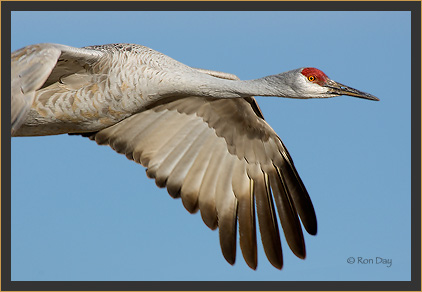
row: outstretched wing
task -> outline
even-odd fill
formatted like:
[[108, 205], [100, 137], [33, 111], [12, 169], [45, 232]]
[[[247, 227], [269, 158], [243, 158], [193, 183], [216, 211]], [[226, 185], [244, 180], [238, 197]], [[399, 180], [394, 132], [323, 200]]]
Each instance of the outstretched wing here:
[[16, 51], [11, 54], [11, 127], [12, 134], [17, 131], [23, 122], [34, 100], [36, 90], [48, 84], [56, 82], [62, 77], [84, 70], [84, 65], [93, 63], [101, 57], [104, 53], [94, 50], [82, 49], [56, 44], [46, 44], [48, 43], [28, 46]]
[[237, 222], [239, 224], [240, 244], [245, 261], [254, 270], [257, 265], [257, 256], [255, 214], [257, 214], [261, 237], [266, 255], [273, 266], [282, 269], [282, 253], [276, 213], [274, 203], [277, 207], [280, 221], [287, 241], [292, 251], [302, 259], [306, 255], [304, 242], [299, 216], [307, 232], [316, 235], [317, 227], [315, 212], [307, 192], [284, 145], [274, 131], [257, 113], [255, 99], [215, 99], [199, 97], [188, 97], [175, 100], [162, 101], [155, 105], [91, 136], [97, 143], [111, 146], [114, 150], [147, 167], [147, 175], [155, 179], [158, 186], [166, 187], [172, 197], [181, 197], [184, 206], [191, 213], [200, 210], [202, 218], [206, 225], [212, 229], [219, 228], [220, 242], [224, 257], [231, 264], [235, 263], [236, 250]]

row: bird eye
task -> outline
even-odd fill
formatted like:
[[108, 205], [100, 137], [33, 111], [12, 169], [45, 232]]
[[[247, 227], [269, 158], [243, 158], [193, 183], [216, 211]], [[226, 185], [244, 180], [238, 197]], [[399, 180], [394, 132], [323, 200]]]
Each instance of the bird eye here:
[[315, 81], [316, 77], [315, 79], [315, 76], [311, 75], [308, 77], [308, 80], [312, 82]]

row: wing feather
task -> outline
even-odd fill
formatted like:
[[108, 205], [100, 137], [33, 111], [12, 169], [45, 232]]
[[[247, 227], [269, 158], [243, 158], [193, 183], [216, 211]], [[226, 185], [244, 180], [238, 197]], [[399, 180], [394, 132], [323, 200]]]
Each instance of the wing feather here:
[[189, 170], [183, 182], [181, 190], [181, 196], [183, 204], [190, 213], [195, 213], [198, 209], [198, 199], [202, 181], [206, 170], [211, 161], [212, 157], [212, 152], [214, 148], [214, 143], [215, 138], [213, 135], [209, 135], [205, 141], [200, 152]]
[[193, 164], [196, 160], [202, 148], [201, 148], [204, 143], [208, 137], [212, 134], [210, 129], [206, 128], [198, 135], [184, 155], [179, 161], [176, 166], [171, 173], [167, 181], [167, 189], [169, 193], [172, 197], [180, 197], [180, 191], [182, 187], [184, 178], [186, 177], [189, 170]]
[[294, 205], [300, 217], [305, 228], [309, 234], [315, 235], [317, 232], [317, 223], [314, 208], [310, 198], [306, 189], [294, 166], [291, 158], [280, 139], [277, 138], [283, 150], [281, 153], [284, 159], [284, 161], [277, 166], [281, 171], [281, 175], [283, 176], [285, 183], [290, 194]]
[[186, 137], [196, 137], [200, 133], [203, 128], [201, 124], [191, 125], [183, 127], [173, 136], [171, 143], [167, 142], [163, 147], [157, 150], [157, 153], [169, 153], [164, 159], [156, 159], [157, 155], [150, 161], [151, 168], [157, 167], [156, 177], [156, 182], [158, 186], [165, 187], [167, 179], [179, 161], [190, 147], [194, 140], [192, 139], [186, 139]]
[[298, 217], [297, 213], [294, 206], [279, 170], [273, 168], [269, 173], [269, 179], [271, 187], [273, 192], [274, 200], [276, 204], [280, 220], [287, 242], [289, 246], [296, 256], [300, 258], [305, 258], [306, 254], [305, 249], [305, 245], [301, 227]]
[[[165, 142], [170, 141], [172, 135], [168, 136], [164, 136], [158, 135], [163, 132], [159, 130], [165, 130], [169, 127], [174, 129], [172, 130], [178, 130], [179, 126], [183, 126], [186, 121], [180, 120], [180, 116], [173, 112], [165, 112], [160, 119], [155, 119], [154, 124], [140, 134], [134, 138], [138, 141], [133, 150], [133, 156], [135, 159], [135, 161], [140, 161], [142, 165], [147, 167], [152, 157], [158, 153], [156, 148], [160, 147], [160, 148], [165, 146]], [[167, 155], [168, 153], [164, 152], [160, 152], [159, 155]]]
[[253, 165], [249, 170], [248, 174], [253, 179], [253, 190], [256, 200], [256, 206], [258, 217], [258, 221], [264, 250], [268, 259], [274, 267], [281, 269], [283, 264], [281, 245], [278, 226], [273, 203], [271, 197], [270, 189], [269, 188], [267, 175], [260, 170], [257, 165]]
[[254, 197], [252, 187], [252, 181], [246, 173], [246, 164], [243, 160], [236, 159], [235, 167], [233, 171], [232, 186], [234, 194], [238, 201], [239, 242], [245, 260], [249, 267], [256, 270], [257, 264], [257, 251], [256, 230], [254, 201]]
[[226, 150], [224, 157], [222, 158], [220, 167], [224, 169], [224, 171], [220, 171], [216, 191], [216, 206], [217, 212], [220, 243], [223, 255], [230, 264], [234, 264], [236, 256], [237, 214], [237, 210], [238, 202], [234, 194], [233, 189], [231, 184], [234, 166], [236, 162], [237, 158], [232, 156]]
[[[135, 152], [136, 148], [141, 149], [147, 153], [150, 149], [155, 150], [165, 146], [167, 141], [171, 139], [173, 134], [177, 133], [184, 125], [180, 120], [177, 114], [173, 113], [163, 113], [159, 112], [154, 114], [151, 118], [151, 124], [147, 127], [143, 128], [137, 133], [131, 129], [126, 133], [124, 137], [118, 135], [113, 141], [112, 148], [119, 152], [122, 151], [129, 152], [127, 151]], [[134, 122], [132, 126], [135, 130], [139, 128], [138, 124], [143, 124], [143, 119], [134, 119]], [[176, 121], [171, 126], [167, 126], [167, 121], [171, 119]], [[128, 138], [134, 141], [129, 145], [125, 145]], [[148, 141], [148, 145], [142, 144]], [[155, 135], [151, 137], [151, 136], [152, 131]], [[150, 137], [146, 141], [145, 137]], [[143, 158], [146, 159], [147, 155]], [[157, 138], [161, 136], [161, 139]]]
[[209, 228], [213, 230], [217, 228], [217, 221], [216, 198], [216, 188], [218, 181], [218, 176], [219, 172], [226, 173], [227, 169], [221, 169], [220, 164], [225, 153], [224, 151], [224, 147], [221, 147], [224, 142], [220, 139], [216, 144], [213, 150], [212, 157], [208, 166], [205, 173], [200, 189], [198, 202], [201, 213], [202, 218], [204, 222]]

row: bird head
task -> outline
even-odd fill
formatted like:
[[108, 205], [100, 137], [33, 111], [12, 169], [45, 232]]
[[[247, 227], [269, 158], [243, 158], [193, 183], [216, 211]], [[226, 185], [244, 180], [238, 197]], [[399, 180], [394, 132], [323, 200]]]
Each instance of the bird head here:
[[321, 98], [332, 97], [341, 95], [345, 95], [377, 101], [380, 99], [372, 95], [355, 89], [332, 80], [323, 72], [321, 70], [314, 68], [308, 67], [290, 71], [295, 76], [296, 81], [291, 84], [290, 85], [294, 91], [295, 91], [303, 97], [308, 98]]

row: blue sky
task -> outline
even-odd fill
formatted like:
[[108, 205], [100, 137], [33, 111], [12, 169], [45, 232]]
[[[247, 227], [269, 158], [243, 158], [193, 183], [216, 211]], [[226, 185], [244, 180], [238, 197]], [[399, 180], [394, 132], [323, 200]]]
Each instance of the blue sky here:
[[[220, 250], [217, 231], [208, 230], [198, 214], [190, 215], [179, 200], [172, 199], [165, 190], [157, 188], [153, 180], [147, 178], [143, 167], [116, 153], [111, 149], [81, 137], [68, 136], [13, 138], [11, 143], [12, 235], [12, 280], [269, 280], [276, 281], [341, 280], [410, 280], [411, 248], [410, 200], [411, 173], [410, 12], [12, 12], [11, 52], [29, 44], [48, 42], [65, 44], [78, 47], [91, 45], [122, 42], [141, 44], [162, 52], [190, 66], [234, 73], [242, 79], [252, 79], [301, 67], [318, 67], [334, 80], [377, 96], [381, 101], [375, 102], [349, 97], [339, 97], [322, 100], [296, 100], [268, 97], [257, 98], [266, 119], [282, 139], [289, 151], [313, 201], [317, 214], [319, 228], [317, 236], [306, 235], [307, 259], [301, 260], [292, 255], [283, 237], [284, 268], [280, 271], [270, 266], [260, 244], [258, 248], [258, 270], [248, 269], [238, 246], [237, 262], [233, 267], [225, 261]], [[377, 258], [393, 260], [391, 266], [376, 263]], [[361, 263], [347, 264], [349, 257], [361, 258]]]

